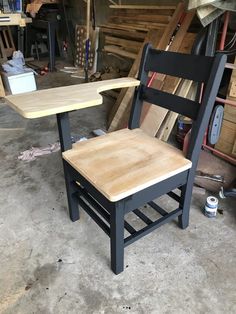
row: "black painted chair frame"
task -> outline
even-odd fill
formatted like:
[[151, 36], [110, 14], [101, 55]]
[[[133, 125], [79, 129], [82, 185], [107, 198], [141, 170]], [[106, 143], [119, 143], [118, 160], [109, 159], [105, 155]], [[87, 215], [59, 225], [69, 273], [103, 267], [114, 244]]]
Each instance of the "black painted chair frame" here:
[[[117, 202], [111, 202], [79, 173], [64, 160], [63, 161], [70, 217], [73, 222], [79, 219], [79, 210], [78, 205], [82, 207], [103, 230], [110, 237], [111, 251], [111, 268], [116, 275], [124, 270], [124, 248], [162, 225], [177, 217], [181, 228], [186, 228], [189, 223], [189, 212], [195, 171], [204, 135], [220, 84], [226, 60], [225, 55], [216, 55], [216, 57], [210, 57], [190, 55], [155, 50], [148, 44], [144, 47], [138, 79], [142, 82], [135, 90], [129, 125], [130, 129], [138, 128], [141, 114], [143, 101], [149, 102], [187, 116], [193, 119], [193, 128], [187, 154], [187, 158], [192, 161], [192, 168], [136, 193]], [[149, 72], [156, 72], [204, 83], [205, 84], [204, 93], [201, 104], [196, 102], [155, 90], [147, 86]], [[59, 133], [63, 152], [71, 148], [69, 118], [68, 113], [57, 114]], [[179, 203], [178, 207], [169, 213], [152, 201], [164, 194], [168, 195]], [[147, 225], [138, 231], [125, 220], [125, 214], [131, 211]], [[162, 216], [158, 220], [152, 221], [138, 208], [146, 204], [149, 205]], [[181, 189], [180, 197], [172, 191], [177, 188]], [[124, 239], [124, 228], [130, 235]]]

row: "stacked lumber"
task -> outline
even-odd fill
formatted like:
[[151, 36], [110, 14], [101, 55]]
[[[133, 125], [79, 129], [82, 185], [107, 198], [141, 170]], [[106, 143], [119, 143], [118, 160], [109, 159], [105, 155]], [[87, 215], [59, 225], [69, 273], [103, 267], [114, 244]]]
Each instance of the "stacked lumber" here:
[[31, 14], [31, 16], [35, 16], [36, 12], [37, 14], [39, 10], [43, 4], [50, 4], [59, 3], [59, 0], [34, 0], [29, 4], [27, 4], [26, 11], [26, 12]]
[[[190, 53], [195, 38], [195, 34], [187, 32], [189, 27], [196, 12], [192, 11], [185, 14], [184, 5], [180, 2], [165, 28], [160, 30], [150, 29], [145, 38], [144, 43], [149, 42], [157, 49]], [[174, 125], [178, 115], [163, 108], [148, 104], [144, 104], [141, 119], [141, 128], [150, 135], [157, 136], [163, 140], [167, 140]], [[109, 131], [113, 131], [127, 126], [129, 116], [130, 112], [133, 93], [133, 88], [129, 88], [126, 90], [122, 90], [117, 99], [109, 118]], [[161, 89], [169, 93], [176, 94], [183, 97], [188, 96], [191, 90], [192, 82], [188, 80], [184, 81], [179, 78], [176, 78], [162, 75], [158, 75], [152, 80], [151, 87]], [[143, 44], [135, 61], [130, 71], [129, 76], [136, 77], [139, 66]]]
[[176, 6], [156, 6], [152, 6], [120, 5], [111, 5], [111, 14], [106, 24], [100, 25], [100, 29], [104, 36], [105, 40], [104, 51], [111, 53], [130, 59], [135, 60], [146, 37], [150, 29], [163, 30], [169, 23], [175, 11]]
[[[221, 131], [219, 139], [216, 145], [215, 146], [216, 149], [232, 157], [236, 158], [236, 107], [231, 106], [227, 104], [224, 107], [224, 119], [223, 119]], [[236, 101], [236, 72], [235, 68], [232, 72], [231, 78], [228, 90], [227, 99], [227, 100]], [[234, 63], [236, 66], [236, 57], [235, 59], [235, 63]]]

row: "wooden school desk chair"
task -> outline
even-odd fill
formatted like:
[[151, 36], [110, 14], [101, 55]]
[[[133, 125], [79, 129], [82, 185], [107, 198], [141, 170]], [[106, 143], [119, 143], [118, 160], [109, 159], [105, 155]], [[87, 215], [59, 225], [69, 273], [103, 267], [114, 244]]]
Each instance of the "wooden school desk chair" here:
[[[138, 78], [141, 86], [136, 87], [132, 107], [128, 128], [113, 132], [84, 142], [76, 143], [73, 148], [63, 152], [63, 158], [70, 215], [72, 221], [79, 220], [79, 207], [83, 208], [103, 230], [110, 237], [111, 253], [111, 268], [116, 275], [122, 272], [124, 267], [124, 248], [172, 219], [178, 217], [180, 227], [184, 229], [188, 226], [191, 197], [195, 171], [204, 135], [220, 84], [226, 60], [226, 56], [220, 54], [212, 57], [189, 55], [155, 50], [150, 45], [146, 45], [143, 52]], [[139, 128], [139, 124], [143, 101], [160, 106], [193, 119], [193, 124], [190, 142], [186, 156], [181, 151], [170, 145], [146, 134]], [[201, 103], [187, 99], [148, 87], [147, 86], [149, 72], [155, 72], [203, 83], [205, 87]], [[168, 212], [157, 205], [154, 201], [164, 193], [178, 202], [178, 208]], [[125, 220], [125, 215], [131, 211], [145, 223], [145, 227], [137, 231], [132, 225]], [[149, 218], [139, 208], [147, 204], [160, 214], [161, 218], [154, 221]], [[180, 188], [180, 196], [173, 192], [175, 188]], [[128, 231], [129, 235], [124, 239], [124, 229]]]

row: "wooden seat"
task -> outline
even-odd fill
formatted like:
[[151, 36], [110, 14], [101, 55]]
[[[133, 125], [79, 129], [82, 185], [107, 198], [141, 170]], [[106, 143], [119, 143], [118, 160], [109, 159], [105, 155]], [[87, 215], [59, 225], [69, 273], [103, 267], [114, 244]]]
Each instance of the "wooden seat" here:
[[181, 151], [157, 139], [153, 138], [146, 134], [140, 129], [124, 129], [93, 139], [75, 144], [72, 149], [63, 153], [63, 158], [75, 169], [80, 173], [108, 199], [114, 202], [133, 194], [190, 168], [192, 164], [190, 160], [186, 159]]

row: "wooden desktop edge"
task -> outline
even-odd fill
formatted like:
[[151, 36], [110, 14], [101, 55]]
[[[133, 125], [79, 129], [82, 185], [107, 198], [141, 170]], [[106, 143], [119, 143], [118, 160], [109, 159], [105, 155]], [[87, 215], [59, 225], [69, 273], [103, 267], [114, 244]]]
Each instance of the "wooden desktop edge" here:
[[[128, 77], [120, 78], [102, 81], [72, 85], [43, 90], [39, 90], [32, 92], [22, 94], [6, 96], [5, 98], [9, 106], [17, 112], [24, 118], [31, 119], [43, 117], [55, 114], [77, 110], [92, 106], [101, 105], [103, 101], [103, 99], [100, 93], [108, 90], [120, 88], [134, 87], [139, 85], [140, 81], [136, 79]], [[24, 110], [24, 98], [27, 98], [28, 103], [30, 101], [32, 96], [32, 103], [34, 103], [36, 98], [39, 99], [43, 99], [43, 96], [47, 96], [49, 91], [56, 92], [63, 91], [64, 97], [59, 100], [63, 100], [65, 97], [65, 104], [62, 106], [52, 106], [49, 108], [37, 108], [33, 111], [27, 111], [27, 109]], [[67, 90], [75, 89], [79, 96], [81, 91], [81, 94], [84, 98], [81, 102], [76, 103], [67, 105], [66, 100], [69, 95], [66, 94]], [[23, 104], [23, 110], [21, 107], [21, 100]], [[83, 93], [87, 94], [90, 96], [82, 95]]]

